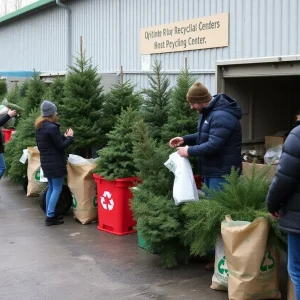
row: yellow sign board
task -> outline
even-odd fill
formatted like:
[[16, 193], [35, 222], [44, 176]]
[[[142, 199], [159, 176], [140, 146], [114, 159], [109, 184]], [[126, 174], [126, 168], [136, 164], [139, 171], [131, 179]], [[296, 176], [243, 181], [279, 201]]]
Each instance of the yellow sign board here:
[[229, 16], [227, 12], [222, 14], [185, 21], [141, 29], [140, 34], [140, 55], [149, 54], [196, 50], [203, 49], [222, 47], [228, 46], [229, 32]]

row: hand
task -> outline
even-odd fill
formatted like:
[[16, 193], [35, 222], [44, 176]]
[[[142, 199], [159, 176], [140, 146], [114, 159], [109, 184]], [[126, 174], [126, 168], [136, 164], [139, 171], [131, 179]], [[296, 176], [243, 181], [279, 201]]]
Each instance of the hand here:
[[172, 147], [177, 147], [184, 143], [184, 141], [182, 137], [174, 137], [176, 138], [172, 138], [169, 142], [169, 146]]
[[270, 213], [271, 217], [275, 219], [279, 219], [280, 217], [280, 213], [278, 212], [273, 212], [275, 213]]
[[12, 110], [10, 108], [7, 114], [11, 117], [13, 117], [17, 115], [17, 111], [16, 110]]
[[176, 149], [178, 154], [182, 157], [186, 157], [190, 156], [188, 154], [188, 148], [190, 147], [186, 146], [184, 147], [179, 147]]
[[66, 134], [66, 137], [71, 136], [69, 137], [73, 137], [73, 133], [74, 134], [72, 129], [70, 128], [68, 129], [67, 130], [65, 134]]

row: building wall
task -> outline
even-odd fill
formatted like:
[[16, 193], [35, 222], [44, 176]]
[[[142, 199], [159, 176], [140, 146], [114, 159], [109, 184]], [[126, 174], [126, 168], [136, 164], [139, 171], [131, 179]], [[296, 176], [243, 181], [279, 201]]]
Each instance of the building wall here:
[[[185, 57], [187, 57], [189, 67], [211, 91], [215, 93], [215, 78], [214, 73], [216, 60], [223, 60], [256, 57], [291, 55], [300, 53], [300, 4], [298, 0], [73, 0], [66, 3], [71, 7], [73, 15], [72, 54], [80, 51], [80, 36], [82, 36], [87, 55], [93, 59], [93, 63], [98, 66], [100, 72], [109, 73], [118, 73], [122, 64], [125, 72], [125, 80], [130, 79], [141, 87], [147, 86], [147, 78], [141, 70], [141, 59], [139, 51], [139, 34], [140, 28], [197, 18], [227, 12], [230, 20], [229, 47], [222, 48], [152, 55], [152, 63], [155, 59], [162, 60], [164, 69], [170, 74], [170, 79], [173, 84], [176, 79], [176, 74], [183, 66]], [[65, 19], [66, 15], [63, 9], [54, 6], [24, 18], [0, 26], [0, 69], [15, 70], [25, 69], [30, 70], [34, 68], [41, 71], [62, 71], [66, 69], [66, 40]]]

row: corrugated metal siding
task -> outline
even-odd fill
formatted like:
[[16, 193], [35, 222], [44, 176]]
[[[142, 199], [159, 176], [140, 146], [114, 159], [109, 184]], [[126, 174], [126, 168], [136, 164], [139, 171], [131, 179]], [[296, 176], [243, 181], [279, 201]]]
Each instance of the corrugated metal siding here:
[[[125, 74], [125, 79], [130, 79], [142, 87], [147, 86], [147, 78], [145, 74], [140, 74], [141, 64], [139, 49], [139, 34], [140, 28], [197, 18], [225, 12], [229, 13], [230, 22], [229, 47], [222, 48], [152, 55], [152, 61], [157, 59], [162, 61], [164, 69], [170, 71], [178, 71], [183, 65], [186, 56], [191, 70], [198, 70], [200, 78], [213, 93], [215, 90], [214, 75], [210, 74], [202, 75], [207, 71], [214, 70], [216, 60], [300, 54], [300, 5], [299, 0], [83, 0], [71, 0], [66, 3], [71, 6], [73, 17], [73, 38], [72, 51], [75, 55], [79, 50], [79, 38], [83, 35], [84, 47], [87, 52], [87, 56], [93, 58], [93, 63], [98, 66], [100, 72], [118, 72], [122, 63], [125, 73], [130, 70], [131, 74]], [[65, 69], [65, 11], [60, 8], [51, 8], [4, 26], [0, 26], [0, 69], [35, 69], [47, 71], [60, 71]], [[173, 83], [176, 75], [169, 75]]]
[[0, 26], [0, 70], [31, 70], [35, 69], [39, 71], [51, 71], [64, 70], [66, 65], [65, 44], [65, 12], [56, 8], [56, 7], [47, 9], [13, 22]]

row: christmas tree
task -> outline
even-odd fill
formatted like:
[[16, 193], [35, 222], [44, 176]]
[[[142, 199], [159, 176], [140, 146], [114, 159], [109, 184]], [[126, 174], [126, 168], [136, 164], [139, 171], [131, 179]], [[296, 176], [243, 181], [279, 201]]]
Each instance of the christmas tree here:
[[134, 111], [135, 109], [139, 110], [141, 105], [142, 99], [140, 93], [134, 93], [134, 86], [129, 82], [124, 83], [120, 83], [114, 86], [109, 93], [105, 95], [105, 99], [102, 110], [101, 117], [102, 124], [101, 127], [101, 134], [99, 144], [102, 149], [107, 143], [107, 138], [106, 134], [112, 130], [115, 125], [116, 121], [122, 110], [126, 109], [130, 106]]
[[188, 248], [183, 244], [184, 224], [180, 207], [176, 206], [172, 198], [172, 189], [174, 178], [173, 174], [164, 166], [164, 162], [168, 159], [168, 154], [173, 151], [165, 145], [159, 143], [150, 137], [148, 126], [142, 121], [138, 121], [134, 127], [133, 133], [134, 149], [133, 153], [134, 163], [138, 171], [137, 175], [143, 181], [137, 188], [133, 190], [134, 197], [132, 201], [132, 209], [137, 222], [137, 229], [149, 247], [158, 251], [161, 256], [161, 261], [163, 266], [168, 268], [176, 266], [182, 260], [187, 260], [189, 256]]
[[101, 135], [101, 117], [100, 112], [104, 99], [103, 89], [101, 85], [101, 78], [97, 73], [97, 67], [93, 67], [90, 59], [86, 59], [84, 54], [76, 59], [75, 66], [70, 66], [70, 73], [67, 77], [65, 84], [65, 97], [63, 103], [61, 106], [61, 118], [60, 118], [63, 129], [72, 128], [74, 131], [75, 143], [70, 147], [70, 151], [73, 151], [86, 158], [91, 157], [91, 147], [98, 145], [98, 141]]
[[210, 190], [204, 186], [205, 197], [198, 202], [191, 202], [184, 205], [183, 210], [186, 221], [186, 243], [191, 246], [191, 254], [203, 256], [207, 254], [210, 250], [214, 248], [217, 239], [220, 235], [221, 229], [221, 222], [224, 221], [226, 215], [230, 215], [233, 220], [247, 221], [252, 222], [258, 217], [268, 217], [272, 228], [270, 236], [275, 237], [279, 245], [286, 243], [285, 238], [282, 233], [278, 230], [276, 223], [268, 215], [266, 208], [265, 200], [267, 195], [270, 184], [268, 177], [269, 167], [261, 171], [257, 171], [254, 164], [251, 177], [239, 176], [239, 171], [233, 169], [230, 175], [225, 176], [226, 181], [223, 185], [223, 189], [215, 190]]
[[0, 100], [2, 100], [6, 94], [7, 92], [7, 87], [6, 80], [4, 79], [0, 79]]
[[168, 115], [168, 104], [170, 100], [171, 92], [170, 86], [170, 82], [166, 75], [162, 71], [162, 66], [161, 62], [155, 61], [153, 68], [154, 75], [149, 75], [149, 82], [150, 88], [144, 90], [143, 92], [146, 97], [142, 105], [143, 117], [145, 121], [150, 127], [151, 136], [157, 140], [161, 140], [161, 130], [164, 124], [166, 123]]
[[102, 176], [108, 180], [113, 180], [119, 178], [126, 178], [136, 176], [137, 171], [133, 160], [132, 151], [133, 153], [132, 131], [133, 125], [139, 120], [140, 116], [140, 111], [134, 110], [130, 107], [126, 108], [128, 109], [122, 111], [121, 115], [117, 119], [116, 124], [113, 130], [107, 135], [108, 139], [108, 144], [106, 147], [99, 151], [99, 158], [97, 163], [98, 165], [95, 172]]
[[35, 72], [31, 80], [29, 81], [28, 86], [26, 91], [26, 95], [24, 99], [25, 100], [20, 103], [20, 106], [24, 108], [24, 115], [26, 116], [30, 114], [33, 109], [39, 108], [42, 101], [45, 93], [46, 91], [46, 87], [45, 83], [41, 80], [40, 79], [38, 74], [36, 73]]
[[27, 164], [23, 164], [19, 161], [23, 153], [23, 149], [25, 149], [28, 147], [36, 146], [35, 131], [34, 125], [36, 119], [40, 114], [39, 108], [35, 108], [26, 118], [21, 118], [16, 131], [12, 138], [5, 146], [5, 151], [4, 155], [7, 169], [6, 170], [6, 174], [10, 177], [12, 181], [18, 183], [22, 183], [23, 178], [27, 173]]
[[58, 109], [58, 111], [59, 113], [61, 109], [61, 105], [63, 105], [64, 97], [65, 78], [60, 77], [56, 77], [52, 83], [50, 85], [45, 96], [45, 98], [54, 103], [57, 107]]
[[187, 134], [191, 134], [197, 132], [197, 127], [198, 115], [196, 111], [191, 109], [189, 104], [186, 100], [186, 96], [189, 89], [195, 82], [195, 78], [191, 75], [187, 69], [182, 69], [178, 77], [176, 85], [172, 92], [171, 96], [171, 100], [168, 105], [167, 112], [167, 122], [164, 126], [162, 130], [163, 141], [168, 142], [172, 138], [178, 136], [183, 136]]
[[28, 80], [26, 80], [21, 84], [19, 88], [19, 92], [20, 100], [22, 101], [25, 97], [29, 86], [30, 80], [26, 79]]

